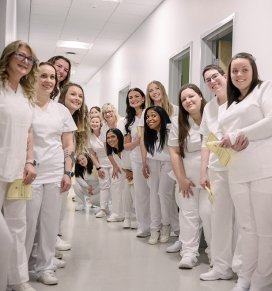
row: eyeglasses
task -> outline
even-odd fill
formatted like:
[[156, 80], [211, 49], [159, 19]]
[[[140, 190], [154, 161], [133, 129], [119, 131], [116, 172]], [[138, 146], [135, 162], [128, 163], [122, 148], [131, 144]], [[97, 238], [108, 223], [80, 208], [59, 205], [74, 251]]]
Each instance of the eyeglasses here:
[[209, 84], [211, 81], [212, 80], [214, 80], [219, 77], [220, 74], [219, 73], [215, 73], [210, 77], [205, 79], [205, 83]]
[[24, 53], [20, 52], [19, 53], [18, 51], [14, 53], [16, 56], [18, 60], [23, 61], [27, 60], [29, 62], [33, 65], [37, 62], [36, 61], [33, 57], [29, 56], [26, 56]]

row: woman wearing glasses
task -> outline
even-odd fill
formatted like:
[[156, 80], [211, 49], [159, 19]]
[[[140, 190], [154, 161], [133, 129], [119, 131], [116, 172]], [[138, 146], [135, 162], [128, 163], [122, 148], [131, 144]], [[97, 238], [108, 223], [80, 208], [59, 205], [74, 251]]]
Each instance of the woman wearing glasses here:
[[18, 179], [23, 179], [23, 184], [29, 184], [36, 178], [36, 172], [34, 166], [31, 123], [32, 123], [32, 105], [34, 104], [36, 75], [37, 69], [36, 58], [35, 54], [29, 45], [21, 41], [16, 41], [9, 44], [3, 51], [0, 60], [0, 209], [3, 209], [5, 220], [0, 212], [0, 290], [6, 290], [8, 277], [8, 284], [13, 290], [17, 291], [26, 290], [31, 291], [36, 290], [27, 283], [29, 281], [27, 260], [25, 248], [26, 226], [26, 200], [22, 199], [9, 200], [5, 199], [9, 184]]

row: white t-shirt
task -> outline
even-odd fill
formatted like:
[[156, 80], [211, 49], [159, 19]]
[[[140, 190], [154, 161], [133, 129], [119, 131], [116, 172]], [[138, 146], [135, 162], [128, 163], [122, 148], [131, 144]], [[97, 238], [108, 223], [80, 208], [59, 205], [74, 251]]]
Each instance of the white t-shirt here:
[[92, 149], [95, 152], [98, 159], [101, 167], [112, 167], [110, 161], [107, 156], [104, 142], [101, 139], [101, 134], [98, 138], [93, 132], [90, 137], [89, 145], [88, 147]]
[[70, 113], [66, 107], [59, 103], [56, 103], [51, 99], [45, 111], [36, 105], [33, 111], [33, 132], [34, 154], [35, 159], [37, 162], [37, 176], [33, 183], [34, 184], [60, 182], [64, 173], [64, 151], [62, 145], [62, 134], [66, 132], [72, 132], [77, 130], [77, 128]]
[[4, 88], [0, 86], [0, 180], [6, 182], [10, 182], [23, 177], [23, 172], [26, 160], [26, 156], [28, 133], [32, 120], [32, 107], [26, 97], [20, 84], [19, 84], [16, 93], [10, 87]]
[[[200, 127], [200, 132], [203, 136], [202, 147], [206, 147], [206, 144], [208, 139], [209, 133], [213, 133], [220, 141], [222, 137], [222, 132], [219, 127], [218, 116], [218, 112], [220, 107], [226, 105], [226, 103], [220, 106], [219, 105], [215, 96], [211, 101], [207, 103], [205, 107], [203, 112], [202, 121]], [[212, 152], [210, 152], [209, 161], [208, 167], [213, 170], [218, 171], [226, 171], [227, 169], [228, 168], [222, 166], [219, 162], [218, 157]]]
[[[199, 185], [200, 177], [201, 151], [201, 139], [200, 130], [199, 126], [195, 123], [191, 117], [189, 117], [189, 124], [190, 126], [189, 135], [187, 139], [187, 147], [184, 152], [185, 156], [183, 159], [184, 168], [186, 173], [186, 177], [194, 183], [196, 187], [200, 188], [200, 183]], [[174, 147], [179, 147], [178, 124], [178, 116], [173, 117], [170, 131], [168, 141], [168, 145]]]
[[239, 152], [233, 151], [233, 155], [229, 166], [229, 178], [231, 182], [242, 183], [266, 178], [272, 176], [272, 157], [271, 153], [272, 145], [272, 81], [264, 81], [259, 88], [257, 85], [254, 90], [243, 100], [239, 103], [233, 102], [229, 108], [225, 109], [222, 106], [219, 111], [219, 123], [224, 133], [229, 135], [233, 143], [237, 136], [242, 133], [248, 138], [249, 144], [247, 148]]
[[[124, 135], [126, 133], [125, 128], [125, 121], [124, 117], [119, 117], [119, 119], [118, 119], [116, 128], [118, 128], [123, 134]], [[102, 128], [101, 129], [100, 139], [105, 143], [106, 141], [106, 134], [109, 129], [109, 126], [107, 124], [103, 124]]]

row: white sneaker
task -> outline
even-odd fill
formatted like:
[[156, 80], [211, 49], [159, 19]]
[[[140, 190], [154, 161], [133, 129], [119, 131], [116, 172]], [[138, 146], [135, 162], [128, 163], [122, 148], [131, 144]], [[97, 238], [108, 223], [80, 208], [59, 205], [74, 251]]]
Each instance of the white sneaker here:
[[82, 204], [77, 203], [75, 206], [75, 211], [82, 211], [86, 209], [86, 207]]
[[23, 283], [10, 286], [11, 290], [16, 291], [35, 291], [37, 290], [33, 288], [28, 282], [25, 282]]
[[170, 225], [163, 225], [160, 232], [160, 241], [161, 243], [165, 243], [169, 240], [171, 231], [171, 229]]
[[105, 210], [101, 209], [95, 216], [97, 217], [95, 218], [102, 218], [107, 216], [107, 214]]
[[195, 265], [196, 267], [197, 262], [197, 258], [195, 257], [185, 256], [184, 255], [178, 265], [180, 269], [192, 269]]
[[148, 241], [149, 244], [153, 245], [157, 244], [160, 236], [160, 231], [152, 230], [151, 233], [151, 235]]
[[237, 285], [230, 291], [249, 291], [250, 289], [249, 288], [245, 288], [238, 285]]
[[124, 218], [120, 217], [116, 214], [114, 214], [110, 215], [107, 219], [107, 222], [120, 222], [124, 221]]
[[63, 254], [61, 253], [62, 252], [55, 249], [55, 258], [60, 259], [64, 258], [63, 257]]
[[169, 253], [175, 253], [180, 251], [182, 247], [182, 242], [178, 240], [176, 242], [170, 246], [166, 248], [166, 252]]
[[56, 276], [55, 272], [50, 270], [50, 271], [48, 270], [43, 272], [38, 275], [38, 279], [37, 280], [42, 283], [46, 285], [54, 285], [58, 284], [58, 278]]
[[58, 235], [56, 241], [56, 247], [55, 245], [56, 250], [61, 251], [67, 251], [71, 249], [71, 243], [70, 243], [67, 241], [62, 240]]
[[233, 272], [229, 272], [224, 274], [220, 273], [213, 269], [211, 269], [211, 270], [207, 272], [200, 275], [200, 279], [204, 281], [208, 281], [223, 280], [229, 280], [233, 278]]
[[131, 219], [131, 223], [130, 228], [133, 229], [137, 229], [138, 228], [138, 224], [136, 219]]
[[143, 238], [150, 236], [150, 232], [148, 231], [144, 232], [140, 229], [138, 229], [136, 235], [136, 237]]
[[124, 222], [123, 223], [123, 228], [125, 229], [129, 229], [131, 226], [131, 222], [129, 218], [125, 218]]
[[59, 268], [65, 268], [66, 264], [67, 263], [63, 260], [57, 259], [55, 256], [53, 259], [53, 263], [55, 270]]

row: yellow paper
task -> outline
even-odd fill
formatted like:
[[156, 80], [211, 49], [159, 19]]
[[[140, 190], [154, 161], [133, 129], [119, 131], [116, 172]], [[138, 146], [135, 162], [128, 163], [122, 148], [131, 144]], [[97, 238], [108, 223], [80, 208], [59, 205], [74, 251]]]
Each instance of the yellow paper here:
[[11, 183], [10, 187], [9, 187], [6, 199], [9, 200], [15, 200], [19, 199], [30, 200], [32, 197], [32, 188], [30, 184], [29, 185], [25, 185], [23, 182], [23, 179], [16, 179], [15, 181]]
[[231, 150], [219, 146], [220, 142], [216, 136], [212, 133], [210, 133], [208, 137], [207, 146], [208, 149], [212, 152], [216, 154], [221, 165], [225, 167], [228, 165], [231, 159]]
[[211, 190], [209, 187], [205, 186], [205, 188], [209, 195], [208, 194], [208, 198], [211, 204], [213, 204], [215, 200], [215, 195]]

